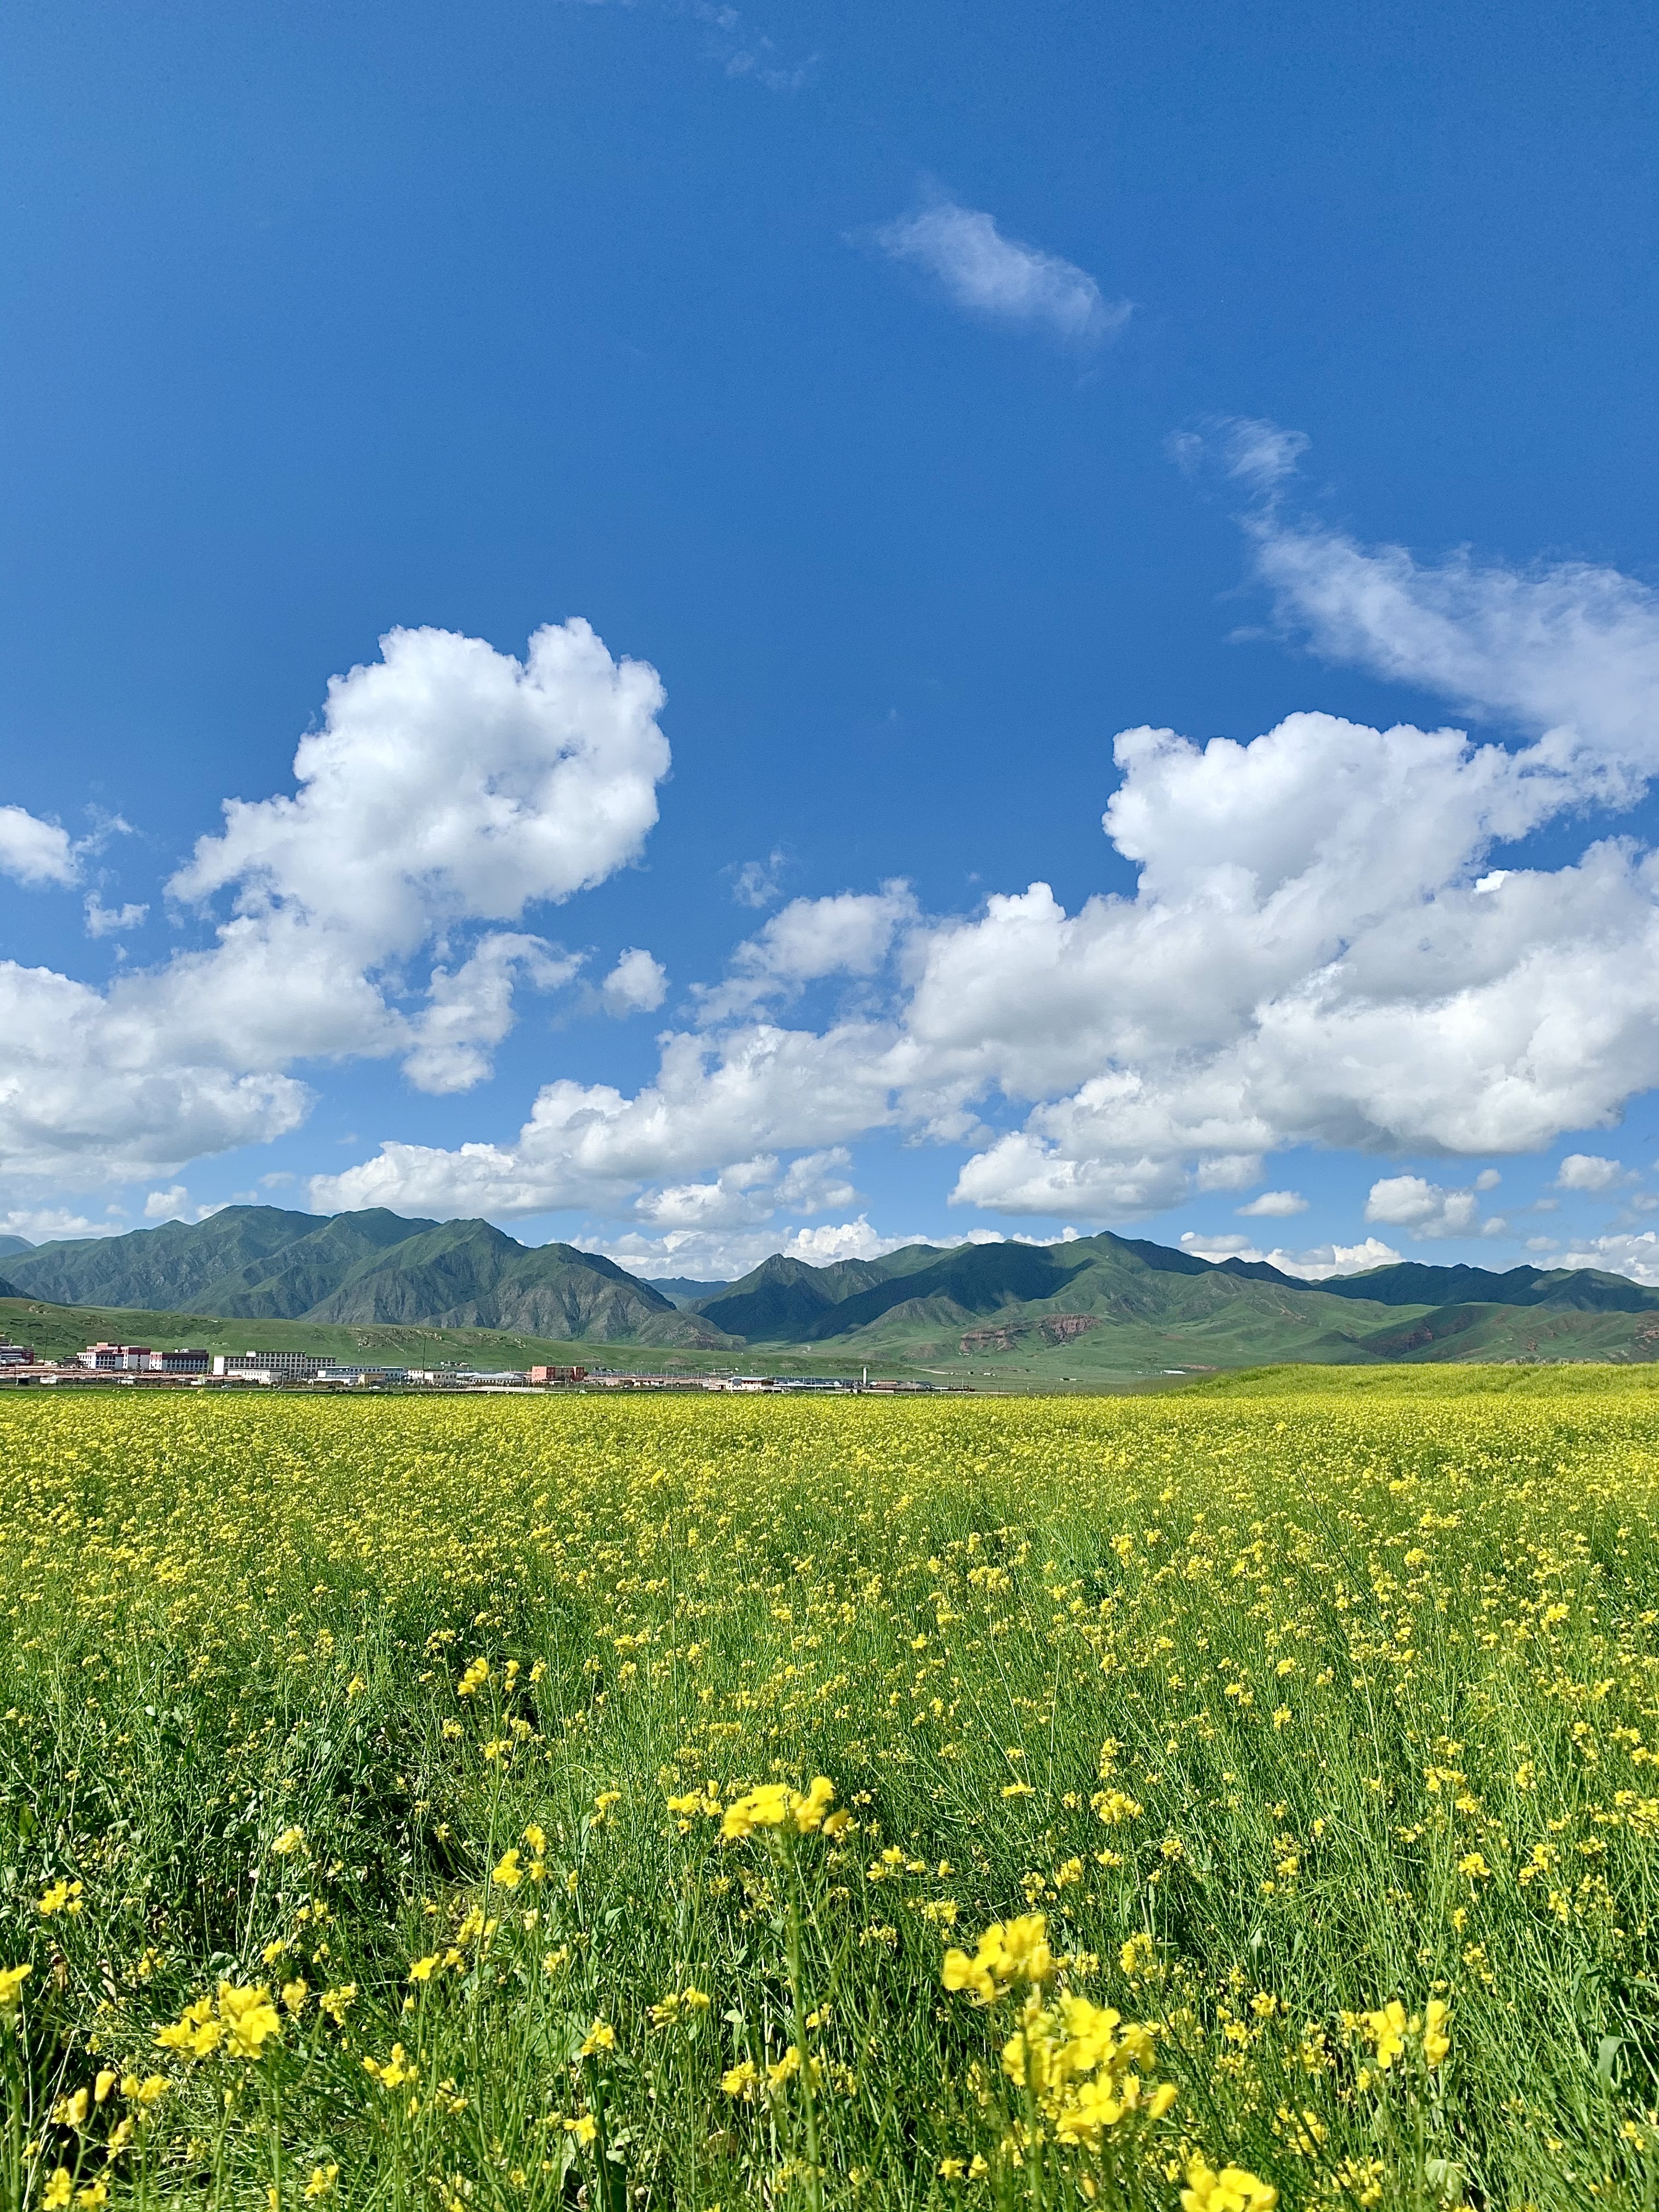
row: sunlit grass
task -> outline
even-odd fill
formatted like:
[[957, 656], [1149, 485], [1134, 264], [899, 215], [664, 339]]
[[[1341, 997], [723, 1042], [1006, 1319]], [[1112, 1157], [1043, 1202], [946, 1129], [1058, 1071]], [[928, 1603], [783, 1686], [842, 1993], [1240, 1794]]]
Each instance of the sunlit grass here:
[[1415, 1377], [1091, 1404], [13, 1401], [0, 1406], [0, 2202], [467, 2206], [1176, 2204], [1558, 2207], [1656, 2203], [1659, 1820], [1654, 1398], [1639, 1377], [1576, 1376], [1495, 1389]]

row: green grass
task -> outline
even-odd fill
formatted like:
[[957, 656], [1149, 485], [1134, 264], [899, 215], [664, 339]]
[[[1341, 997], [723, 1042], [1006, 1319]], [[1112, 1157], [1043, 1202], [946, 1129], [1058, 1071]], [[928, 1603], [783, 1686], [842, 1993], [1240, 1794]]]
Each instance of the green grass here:
[[[507, 1331], [316, 1323], [309, 1321], [256, 1321], [137, 1309], [81, 1308], [33, 1300], [0, 1298], [0, 1339], [32, 1345], [44, 1359], [70, 1358], [94, 1340], [142, 1343], [157, 1348], [187, 1345], [216, 1352], [285, 1350], [314, 1352], [331, 1358], [430, 1366], [447, 1363], [522, 1368], [532, 1364], [583, 1364], [653, 1372], [857, 1374], [862, 1361], [848, 1354], [772, 1348], [757, 1352], [710, 1352], [599, 1342], [546, 1340]], [[878, 1370], [885, 1376], [915, 1371], [906, 1361], [890, 1358]]]
[[[41, 2203], [53, 2180], [145, 2205], [478, 2207], [1128, 2205], [1174, 2212], [1195, 2160], [1248, 2170], [1291, 2206], [1651, 2207], [1659, 2124], [1659, 1691], [1656, 1401], [1646, 1372], [1261, 1373], [1139, 1400], [971, 1402], [14, 1399], [0, 1401], [0, 1966], [32, 1968], [1, 2038], [0, 2203]], [[1091, 2141], [1002, 2065], [1022, 2003], [1064, 1991], [1152, 2027], [1144, 2078], [1175, 2088], [1166, 2116], [1126, 2108]], [[981, 2007], [944, 1986], [946, 1951], [1036, 1913], [1061, 1971]], [[826, 1776], [852, 1829], [722, 1839], [701, 1803]], [[258, 2057], [157, 2045], [192, 2003], [207, 2040], [234, 2009], [219, 1984], [271, 1996]], [[1396, 1999], [1407, 2032], [1386, 2070], [1364, 2017]], [[1422, 2035], [1431, 1998], [1451, 2008], [1444, 2060]]]

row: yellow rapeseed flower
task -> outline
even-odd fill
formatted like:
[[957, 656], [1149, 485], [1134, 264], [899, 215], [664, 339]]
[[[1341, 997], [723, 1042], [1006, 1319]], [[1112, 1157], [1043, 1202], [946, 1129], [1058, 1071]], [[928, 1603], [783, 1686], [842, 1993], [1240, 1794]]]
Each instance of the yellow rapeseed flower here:
[[1182, 2212], [1273, 2212], [1279, 2202], [1277, 2188], [1262, 2181], [1249, 2170], [1229, 2165], [1215, 2172], [1201, 2154], [1195, 2155], [1187, 2169], [1186, 2185], [1181, 2192]]
[[1047, 1938], [1047, 1920], [1043, 1914], [1032, 1914], [992, 1924], [981, 1935], [973, 1957], [956, 1947], [946, 1950], [942, 1970], [943, 1986], [949, 1990], [967, 1992], [976, 2003], [985, 2004], [1021, 1983], [1041, 1984], [1051, 1978], [1055, 1969]]
[[725, 1840], [743, 1839], [759, 1828], [784, 1830], [805, 1835], [823, 1828], [836, 1796], [834, 1786], [826, 1778], [817, 1777], [804, 1796], [781, 1784], [763, 1784], [731, 1803], [722, 1819], [721, 1835]]

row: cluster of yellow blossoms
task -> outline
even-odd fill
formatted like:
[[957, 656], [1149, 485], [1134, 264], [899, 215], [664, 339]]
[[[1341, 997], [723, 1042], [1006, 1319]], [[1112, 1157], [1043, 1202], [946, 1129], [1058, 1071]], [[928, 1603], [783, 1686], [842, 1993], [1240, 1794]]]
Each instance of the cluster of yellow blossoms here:
[[214, 1996], [204, 1996], [186, 2007], [178, 2021], [156, 2030], [156, 2045], [195, 2060], [216, 2053], [241, 2061], [258, 2060], [267, 2044], [281, 2038], [282, 2020], [264, 1985], [239, 1987], [222, 1980]]

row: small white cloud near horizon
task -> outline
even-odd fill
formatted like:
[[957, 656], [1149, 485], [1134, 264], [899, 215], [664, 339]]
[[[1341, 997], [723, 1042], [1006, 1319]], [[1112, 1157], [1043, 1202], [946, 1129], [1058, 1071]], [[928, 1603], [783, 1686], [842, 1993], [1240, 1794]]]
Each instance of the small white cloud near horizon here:
[[[123, 1233], [125, 1224], [118, 1221], [94, 1221], [61, 1207], [16, 1208], [0, 1215], [0, 1232], [18, 1237], [33, 1243], [65, 1239], [108, 1236]], [[0, 1264], [0, 1275], [5, 1272]]]
[[874, 241], [890, 258], [923, 269], [939, 281], [957, 305], [1001, 323], [1042, 328], [1071, 343], [1091, 345], [1107, 343], [1120, 332], [1133, 312], [1131, 301], [1106, 300], [1094, 277], [1071, 262], [1003, 234], [992, 215], [942, 198], [876, 228]]
[[667, 971], [648, 951], [641, 948], [625, 949], [601, 985], [601, 997], [606, 1012], [620, 1019], [638, 1012], [653, 1012], [661, 1006], [667, 992]]
[[1245, 1235], [1205, 1236], [1188, 1231], [1180, 1237], [1180, 1249], [1215, 1264], [1230, 1257], [1254, 1264], [1266, 1263], [1282, 1272], [1314, 1282], [1401, 1262], [1403, 1255], [1377, 1237], [1369, 1237], [1356, 1245], [1325, 1244], [1297, 1253], [1279, 1248], [1263, 1252]]
[[190, 1193], [185, 1185], [176, 1184], [167, 1190], [152, 1190], [147, 1194], [143, 1207], [144, 1219], [149, 1222], [158, 1223], [170, 1219], [188, 1220], [192, 1212]]
[[1249, 1218], [1289, 1218], [1307, 1211], [1309, 1203], [1299, 1193], [1289, 1190], [1268, 1190], [1236, 1210], [1240, 1216]]
[[1599, 1194], [1611, 1189], [1622, 1182], [1634, 1180], [1619, 1162], [1602, 1156], [1577, 1152], [1566, 1155], [1561, 1161], [1555, 1182], [1556, 1189], [1581, 1193]]
[[1412, 1174], [1377, 1179], [1370, 1188], [1365, 1211], [1366, 1221], [1407, 1229], [1414, 1242], [1480, 1234], [1502, 1234], [1504, 1225], [1501, 1218], [1480, 1219], [1478, 1196], [1497, 1187], [1501, 1179], [1497, 1170], [1485, 1170], [1464, 1189], [1449, 1189]]
[[1647, 1287], [1659, 1288], [1659, 1233], [1650, 1230], [1640, 1232], [1615, 1232], [1594, 1238], [1564, 1253], [1551, 1264], [1560, 1268], [1594, 1269], [1621, 1274]]
[[783, 1236], [762, 1231], [726, 1232], [681, 1228], [655, 1238], [632, 1231], [613, 1237], [586, 1236], [572, 1240], [579, 1249], [598, 1253], [647, 1280], [680, 1277], [694, 1280], [735, 1281], [774, 1254], [821, 1267], [848, 1259], [872, 1260], [913, 1244], [934, 1242], [920, 1233], [885, 1237], [872, 1227], [866, 1214], [850, 1220], [796, 1229]]

